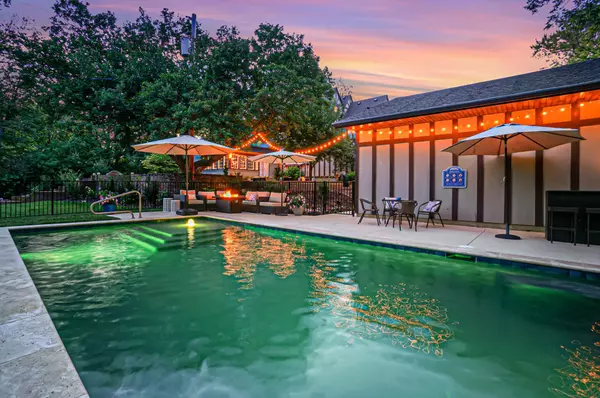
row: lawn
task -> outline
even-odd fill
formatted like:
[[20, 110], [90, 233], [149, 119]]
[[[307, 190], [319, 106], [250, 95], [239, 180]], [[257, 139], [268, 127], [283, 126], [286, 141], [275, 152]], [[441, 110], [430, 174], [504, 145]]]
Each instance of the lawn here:
[[18, 217], [35, 216], [57, 214], [89, 213], [89, 209], [90, 203], [77, 201], [38, 201], [34, 202], [14, 203], [0, 203], [0, 218], [17, 216]]
[[85, 213], [81, 214], [69, 214], [49, 216], [36, 216], [22, 217], [0, 218], [0, 227], [43, 224], [64, 223], [77, 222], [110, 220], [114, 220], [116, 219], [105, 215], [96, 215], [89, 213]]

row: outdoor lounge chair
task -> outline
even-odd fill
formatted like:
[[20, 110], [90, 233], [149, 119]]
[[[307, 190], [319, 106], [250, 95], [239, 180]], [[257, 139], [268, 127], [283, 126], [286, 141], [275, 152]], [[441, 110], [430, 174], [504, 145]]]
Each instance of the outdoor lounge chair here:
[[269, 201], [270, 192], [254, 191], [248, 191], [246, 194], [244, 199], [242, 203], [243, 205], [243, 210], [253, 212], [260, 213], [260, 203]]
[[187, 201], [187, 206], [188, 208], [202, 211], [206, 209], [206, 206], [203, 200], [198, 199], [195, 190], [191, 190], [187, 191], [181, 189], [180, 194], [175, 194], [173, 197], [174, 200], [179, 200], [181, 203], [181, 208], [184, 208], [184, 205]]
[[415, 220], [414, 224], [415, 226], [415, 231], [417, 231], [417, 226], [418, 220], [421, 215], [427, 216], [427, 222], [426, 227], [427, 229], [430, 220], [434, 226], [435, 224], [434, 220], [436, 215], [444, 228], [443, 221], [439, 212], [441, 208], [442, 200], [434, 200], [430, 201], [424, 203], [419, 206]]
[[366, 213], [370, 211], [371, 213], [375, 215], [377, 222], [378, 227], [381, 223], [379, 212], [379, 210], [376, 205], [376, 204], [372, 202], [365, 199], [360, 199], [361, 207], [363, 211], [358, 223], [359, 224], [361, 223]]
[[206, 211], [211, 210], [215, 210], [216, 208], [216, 196], [214, 192], [212, 191], [199, 191], [197, 195], [198, 199], [199, 200], [203, 202], [205, 212]]
[[[266, 214], [277, 214], [283, 212], [287, 212], [286, 193], [279, 193], [271, 192], [268, 201], [260, 201], [259, 206], [260, 212]], [[283, 195], [283, 199], [282, 201], [281, 195]]]

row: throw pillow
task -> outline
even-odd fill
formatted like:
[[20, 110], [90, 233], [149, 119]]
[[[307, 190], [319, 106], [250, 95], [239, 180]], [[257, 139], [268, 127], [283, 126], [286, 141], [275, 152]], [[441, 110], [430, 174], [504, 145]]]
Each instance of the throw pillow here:
[[258, 198], [258, 194], [256, 193], [252, 193], [248, 195], [247, 194], [246, 199], [248, 201], [256, 201]]
[[436, 201], [429, 201], [426, 205], [423, 210], [427, 212], [431, 212], [435, 211], [437, 206], [438, 206], [438, 202]]

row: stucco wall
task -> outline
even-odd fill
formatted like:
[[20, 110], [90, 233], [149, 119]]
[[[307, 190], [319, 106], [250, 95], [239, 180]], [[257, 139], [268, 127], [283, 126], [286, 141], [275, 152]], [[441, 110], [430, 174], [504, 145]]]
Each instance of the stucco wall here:
[[442, 150], [452, 145], [452, 141], [450, 138], [446, 140], [441, 140], [435, 141], [435, 199], [442, 200], [442, 207], [440, 211], [442, 218], [449, 219], [452, 215], [452, 189], [446, 189], [442, 188], [442, 171], [452, 165], [452, 154], [446, 152], [442, 152]]
[[531, 225], [535, 225], [535, 150], [528, 152], [512, 154], [512, 218], [511, 222], [514, 224]]
[[381, 200], [385, 197], [388, 197], [390, 192], [390, 145], [376, 145], [377, 157], [377, 170], [376, 193], [376, 202], [378, 207], [383, 208]]
[[414, 199], [420, 204], [429, 200], [430, 162], [430, 144], [427, 140], [423, 142], [414, 142]]
[[[358, 185], [358, 198], [364, 198], [362, 199], [372, 200], [372, 184], [371, 186], [372, 178], [372, 147], [360, 147], [358, 153], [359, 151], [359, 156]], [[359, 210], [361, 210], [358, 202]]]
[[394, 171], [394, 195], [402, 198], [403, 199], [409, 199], [409, 146], [408, 142], [403, 144], [395, 144], [394, 153], [395, 166]]
[[466, 221], [476, 221], [477, 217], [477, 156], [463, 156], [458, 158], [458, 165], [467, 171], [467, 188], [463, 189], [459, 189], [458, 199], [458, 219]]
[[483, 218], [484, 222], [495, 222], [502, 223], [504, 219], [504, 157], [492, 156], [484, 156], [484, 216]]
[[580, 190], [600, 190], [600, 125], [593, 126], [583, 127], [580, 130], [582, 136], [587, 139], [581, 143], [580, 160]]

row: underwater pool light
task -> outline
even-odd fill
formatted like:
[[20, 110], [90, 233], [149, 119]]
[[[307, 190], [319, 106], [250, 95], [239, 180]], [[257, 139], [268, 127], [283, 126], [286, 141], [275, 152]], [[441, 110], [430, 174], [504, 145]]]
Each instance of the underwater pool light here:
[[187, 223], [187, 227], [195, 227], [195, 223], [193, 219], [189, 219]]

